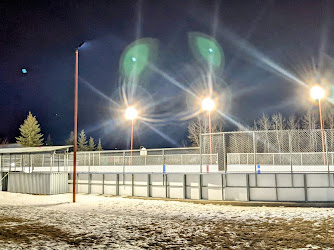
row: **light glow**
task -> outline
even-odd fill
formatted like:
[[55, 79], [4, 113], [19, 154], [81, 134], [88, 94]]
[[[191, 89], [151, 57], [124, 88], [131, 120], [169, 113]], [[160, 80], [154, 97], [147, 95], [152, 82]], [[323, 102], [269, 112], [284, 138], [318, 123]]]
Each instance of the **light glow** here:
[[310, 91], [311, 98], [315, 100], [320, 100], [325, 96], [325, 92], [323, 88], [321, 86], [317, 85], [313, 87], [312, 87]]
[[136, 119], [138, 116], [138, 111], [133, 107], [128, 107], [125, 112], [125, 119], [128, 120], [132, 120], [132, 121]]
[[201, 105], [202, 109], [206, 111], [210, 112], [215, 108], [215, 104], [212, 98], [208, 97], [207, 97], [203, 99]]

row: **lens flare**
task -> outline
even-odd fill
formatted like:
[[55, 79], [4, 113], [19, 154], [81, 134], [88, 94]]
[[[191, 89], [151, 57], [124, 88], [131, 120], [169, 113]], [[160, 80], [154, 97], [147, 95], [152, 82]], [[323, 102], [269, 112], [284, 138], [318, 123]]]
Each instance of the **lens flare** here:
[[312, 87], [310, 91], [311, 98], [315, 100], [320, 100], [325, 96], [325, 92], [323, 88], [321, 86], [317, 85], [313, 87]]
[[132, 121], [136, 119], [138, 116], [138, 111], [133, 107], [128, 107], [125, 112], [125, 119], [129, 120], [133, 120]]
[[211, 97], [207, 97], [203, 99], [201, 105], [202, 109], [206, 111], [210, 112], [215, 108], [215, 104], [212, 98]]

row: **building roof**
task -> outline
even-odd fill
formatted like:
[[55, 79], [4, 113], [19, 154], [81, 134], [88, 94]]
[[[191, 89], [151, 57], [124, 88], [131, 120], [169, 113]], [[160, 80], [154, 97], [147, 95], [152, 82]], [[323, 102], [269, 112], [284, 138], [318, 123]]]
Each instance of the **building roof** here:
[[18, 154], [37, 153], [43, 153], [48, 152], [61, 151], [59, 150], [65, 151], [74, 146], [42, 146], [40, 147], [28, 147], [10, 148], [0, 148], [0, 154]]

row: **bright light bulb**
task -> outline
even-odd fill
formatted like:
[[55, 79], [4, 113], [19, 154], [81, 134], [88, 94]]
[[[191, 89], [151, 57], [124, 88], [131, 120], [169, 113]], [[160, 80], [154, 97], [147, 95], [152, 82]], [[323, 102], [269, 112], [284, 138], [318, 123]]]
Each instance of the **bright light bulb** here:
[[136, 57], [132, 57], [132, 61], [135, 62], [136, 62]]
[[209, 52], [212, 53], [213, 51], [213, 49], [211, 48], [209, 48]]
[[15, 163], [13, 162], [9, 165], [11, 165], [11, 167], [15, 167]]
[[312, 87], [310, 91], [311, 98], [315, 100], [319, 100], [323, 98], [325, 96], [325, 92], [323, 88], [321, 86], [317, 85], [313, 87]]
[[128, 107], [125, 112], [125, 118], [128, 120], [132, 120], [136, 119], [138, 115], [138, 111], [133, 107]]
[[211, 111], [215, 108], [215, 104], [213, 100], [211, 99], [213, 98], [207, 97], [204, 100], [203, 98], [201, 105], [203, 110], [211, 112], [209, 111]]

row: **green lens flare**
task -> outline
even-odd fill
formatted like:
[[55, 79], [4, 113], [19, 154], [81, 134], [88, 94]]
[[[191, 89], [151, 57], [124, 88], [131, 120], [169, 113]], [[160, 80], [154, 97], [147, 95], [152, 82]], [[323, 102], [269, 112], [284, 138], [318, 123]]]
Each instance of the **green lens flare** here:
[[137, 40], [129, 45], [124, 51], [121, 58], [120, 63], [120, 68], [121, 74], [125, 77], [130, 78], [139, 77], [146, 67], [149, 61], [152, 61], [156, 57], [157, 51], [157, 42], [155, 39], [147, 38]]
[[214, 69], [217, 70], [222, 69], [224, 65], [224, 56], [223, 51], [219, 44], [218, 43], [214, 38], [204, 34], [197, 32], [190, 32], [189, 35], [189, 42], [191, 50], [196, 60], [200, 62], [205, 62], [209, 67]]
[[149, 50], [146, 44], [138, 44], [129, 49], [126, 53], [124, 57], [123, 63], [123, 67], [125, 75], [129, 76], [132, 75], [136, 76], [140, 75], [140, 74], [146, 66], [148, 61], [149, 51]]

